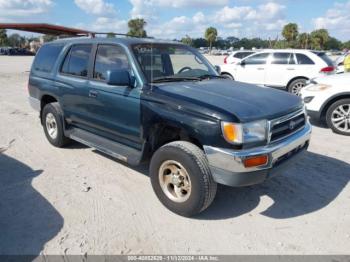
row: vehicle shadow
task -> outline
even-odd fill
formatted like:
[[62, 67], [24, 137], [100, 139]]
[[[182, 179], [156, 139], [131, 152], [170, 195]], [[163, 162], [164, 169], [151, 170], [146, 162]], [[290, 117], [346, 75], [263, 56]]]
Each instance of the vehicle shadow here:
[[13, 158], [4, 154], [0, 153], [0, 247], [0, 255], [38, 255], [46, 243], [55, 236], [61, 229], [64, 221], [62, 217], [57, 211], [43, 196], [32, 187], [32, 180], [43, 172], [42, 170], [33, 170], [28, 166]]
[[309, 119], [309, 120], [311, 124], [312, 125], [320, 128], [327, 129], [328, 129], [328, 128], [327, 124], [323, 121], [310, 118]]
[[282, 219], [295, 217], [311, 213], [324, 208], [334, 200], [348, 183], [350, 179], [350, 165], [345, 162], [329, 157], [310, 152], [306, 152], [295, 165], [290, 167], [285, 173], [271, 179], [262, 184], [243, 188], [235, 188], [223, 186], [219, 186], [216, 198], [212, 204], [207, 210], [195, 217], [195, 219], [211, 220], [237, 217], [250, 212], [258, 206], [262, 196], [268, 196], [273, 200], [273, 204], [261, 213], [262, 215], [278, 219]]

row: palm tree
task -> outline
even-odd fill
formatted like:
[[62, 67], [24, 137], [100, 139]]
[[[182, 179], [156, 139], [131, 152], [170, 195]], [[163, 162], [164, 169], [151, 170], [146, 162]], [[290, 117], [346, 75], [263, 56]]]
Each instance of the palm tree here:
[[127, 33], [129, 36], [140, 37], [147, 37], [147, 34], [144, 28], [146, 25], [147, 24], [145, 20], [144, 19], [136, 18], [138, 19], [133, 19], [129, 20], [128, 24], [129, 30], [129, 32]]
[[325, 46], [325, 45], [329, 38], [329, 34], [327, 30], [325, 29], [318, 29], [320, 30], [316, 30], [312, 32], [311, 33], [311, 40], [313, 49], [318, 49], [323, 50]]
[[297, 39], [298, 35], [298, 25], [294, 23], [290, 23], [286, 25], [285, 25], [283, 29], [282, 34], [285, 39], [289, 45], [290, 46], [292, 46], [294, 41]]
[[299, 47], [304, 49], [308, 49], [310, 41], [310, 35], [307, 33], [303, 33], [298, 36], [298, 45]]
[[217, 31], [217, 29], [213, 27], [210, 27], [206, 29], [205, 33], [205, 37], [209, 44], [210, 50], [211, 53], [212, 47], [213, 42], [215, 42], [218, 34]]

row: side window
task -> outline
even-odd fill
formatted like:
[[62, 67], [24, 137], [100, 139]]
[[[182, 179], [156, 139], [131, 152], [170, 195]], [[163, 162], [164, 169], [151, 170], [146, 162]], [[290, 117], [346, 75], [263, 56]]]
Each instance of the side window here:
[[294, 64], [294, 58], [293, 54], [289, 53], [274, 53], [273, 55], [273, 59], [271, 63], [272, 64], [281, 65]]
[[234, 57], [241, 59], [242, 59], [254, 53], [255, 52], [239, 52], [235, 54]]
[[63, 45], [53, 44], [49, 44], [41, 47], [38, 53], [35, 58], [35, 60], [33, 64], [33, 69], [37, 71], [49, 73], [51, 72], [56, 61], [63, 47]]
[[246, 66], [247, 65], [261, 65], [266, 64], [269, 53], [258, 53], [260, 54], [253, 55], [250, 57], [249, 57], [244, 60]]
[[313, 65], [314, 63], [310, 58], [303, 54], [298, 53], [297, 55], [296, 53], [297, 64], [302, 65]]
[[106, 80], [107, 71], [120, 70], [129, 70], [130, 68], [127, 56], [123, 49], [121, 47], [113, 45], [99, 45], [97, 50], [94, 69], [93, 78], [100, 80]]
[[77, 76], [83, 77], [87, 77], [88, 71], [88, 67], [89, 59], [92, 47], [92, 45], [74, 45], [70, 50], [64, 61], [61, 71], [62, 73]]

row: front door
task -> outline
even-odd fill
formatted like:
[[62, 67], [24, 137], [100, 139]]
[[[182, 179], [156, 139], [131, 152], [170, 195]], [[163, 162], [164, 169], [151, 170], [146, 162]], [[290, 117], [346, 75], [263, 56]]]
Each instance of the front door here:
[[246, 58], [246, 59], [242, 60], [241, 64], [237, 65], [237, 71], [235, 76], [235, 80], [238, 81], [243, 82], [260, 85], [264, 85], [265, 83], [265, 77], [267, 66], [266, 66], [268, 59], [270, 55], [269, 53], [259, 53], [257, 54], [256, 54]]
[[128, 57], [124, 49], [118, 45], [102, 44], [97, 46], [92, 76], [88, 84], [90, 101], [88, 110], [89, 114], [94, 120], [93, 127], [95, 133], [118, 142], [132, 147], [138, 149], [142, 149], [141, 132], [141, 118], [140, 97], [141, 91], [140, 86], [116, 86], [108, 85], [106, 82], [107, 71], [122, 70], [127, 70], [133, 74]]

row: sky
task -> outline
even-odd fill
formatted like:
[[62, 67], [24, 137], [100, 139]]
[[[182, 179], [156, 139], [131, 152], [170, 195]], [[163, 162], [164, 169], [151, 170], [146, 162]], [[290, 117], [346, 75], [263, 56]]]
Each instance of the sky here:
[[94, 31], [123, 33], [127, 33], [127, 21], [132, 18], [144, 18], [147, 23], [146, 30], [149, 36], [166, 39], [180, 39], [187, 35], [191, 37], [203, 37], [205, 29], [210, 26], [217, 28], [220, 37], [235, 36], [240, 38], [245, 37], [259, 37], [264, 39], [281, 37], [281, 30], [286, 23], [293, 22], [298, 24], [300, 32], [310, 32], [315, 29], [327, 28], [331, 35], [343, 41], [350, 40], [350, 0], [340, 0], [336, 1], [326, 0], [143, 0], [18, 0], [0, 0], [0, 22], [14, 22], [49, 23], [87, 29]]

